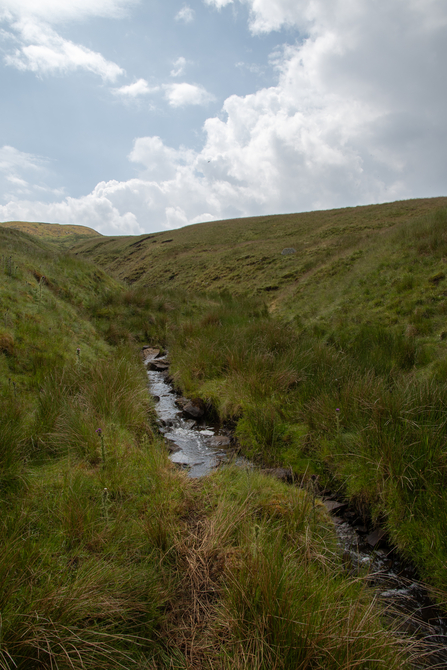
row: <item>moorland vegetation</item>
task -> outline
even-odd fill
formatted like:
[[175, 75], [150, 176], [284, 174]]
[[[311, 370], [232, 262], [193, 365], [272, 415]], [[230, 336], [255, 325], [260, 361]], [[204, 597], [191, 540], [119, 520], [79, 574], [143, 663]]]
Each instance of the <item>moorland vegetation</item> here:
[[232, 427], [242, 452], [258, 463], [290, 467], [299, 482], [313, 481], [342, 495], [387, 532], [441, 597], [447, 586], [445, 519], [446, 508], [447, 294], [447, 201], [436, 199], [251, 221], [229, 222], [227, 226], [206, 224], [141, 238], [85, 238], [71, 247], [9, 227], [0, 227], [0, 372], [1, 637], [0, 668], [178, 668], [311, 669], [407, 667], [420, 651], [416, 643], [396, 631], [361, 575], [346, 575], [329, 516], [311, 491], [285, 485], [257, 471], [228, 466], [197, 482], [173, 468], [155, 426], [145, 373], [137, 353], [144, 343], [168, 349], [174, 383], [184, 394], [204, 401], [210, 413]]
[[[292, 467], [297, 478], [316, 474], [322, 486], [339, 491], [376, 522], [386, 527], [392, 541], [417, 564], [424, 577], [439, 588], [447, 589], [447, 542], [443, 521], [447, 511], [447, 455], [445, 414], [447, 398], [447, 198], [437, 198], [321, 212], [205, 224], [131, 240], [113, 238], [81, 242], [74, 250], [94, 259], [113, 274], [133, 277], [133, 287], [151, 290], [177, 286], [176, 301], [183, 295], [185, 306], [168, 312], [166, 335], [174, 377], [181, 391], [204, 400], [221, 419], [232, 423], [244, 453], [260, 461]], [[194, 307], [195, 289], [207, 290], [208, 301]], [[285, 247], [296, 253], [281, 254]]]

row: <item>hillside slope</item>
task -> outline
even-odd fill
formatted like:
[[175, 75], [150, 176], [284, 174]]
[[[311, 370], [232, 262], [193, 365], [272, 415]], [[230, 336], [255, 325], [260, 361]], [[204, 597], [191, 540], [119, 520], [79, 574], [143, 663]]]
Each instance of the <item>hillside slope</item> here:
[[[116, 276], [131, 284], [154, 287], [166, 286], [194, 291], [213, 290], [219, 291], [280, 293], [291, 284], [298, 283], [310, 272], [327, 267], [335, 260], [346, 258], [359, 249], [364, 249], [386, 232], [405, 225], [438, 209], [447, 206], [447, 197], [396, 202], [387, 204], [296, 214], [278, 215], [202, 223], [167, 232], [141, 236], [107, 237], [85, 240], [73, 246], [73, 252], [90, 258]], [[284, 249], [294, 249], [295, 253], [283, 254]]]
[[0, 227], [15, 229], [42, 239], [46, 242], [55, 243], [60, 247], [66, 248], [86, 238], [97, 237], [101, 237], [100, 233], [88, 227], [79, 225], [35, 222], [11, 221], [7, 222], [0, 222]]
[[147, 391], [147, 376], [139, 358], [135, 340], [153, 341], [169, 332], [182, 307], [119, 284], [95, 266], [19, 230], [0, 228], [0, 537], [0, 605], [2, 634], [0, 656], [1, 670], [40, 668], [83, 670], [221, 668], [294, 670], [304, 664], [327, 670], [346, 670], [367, 665], [372, 670], [404, 670], [414, 642], [393, 635], [373, 597], [359, 580], [343, 574], [332, 525], [323, 506], [306, 493], [251, 469], [223, 468], [201, 481], [191, 480], [168, 463], [167, 451], [151, 426], [153, 415]]

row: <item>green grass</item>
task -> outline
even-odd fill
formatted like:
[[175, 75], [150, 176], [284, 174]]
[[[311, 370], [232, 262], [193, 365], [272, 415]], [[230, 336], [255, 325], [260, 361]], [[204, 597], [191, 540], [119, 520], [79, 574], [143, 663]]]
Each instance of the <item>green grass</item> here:
[[363, 579], [346, 579], [336, 547], [331, 523], [323, 506], [304, 491], [289, 487], [252, 469], [245, 470], [230, 466], [195, 484], [190, 492], [189, 511], [184, 532], [177, 548], [181, 578], [176, 602], [165, 631], [168, 641], [182, 650], [189, 662], [189, 667], [255, 669], [280, 668], [350, 669], [357, 668], [406, 667], [411, 648], [384, 625], [384, 611], [373, 602]]
[[[187, 395], [204, 399], [210, 413], [231, 425], [243, 451], [256, 462], [290, 466], [300, 481], [316, 474], [321, 485], [337, 488], [364, 512], [387, 526], [390, 536], [434, 585], [446, 589], [445, 500], [446, 314], [444, 260], [447, 244], [445, 198], [335, 211], [207, 224], [141, 238], [99, 238], [75, 248], [136, 286], [127, 287], [78, 255], [15, 229], [0, 228], [3, 259], [0, 269], [0, 493], [1, 518], [0, 607], [2, 622], [0, 668], [219, 668], [262, 669], [407, 667], [409, 657], [420, 653], [411, 640], [397, 635], [363, 579], [345, 575], [331, 522], [316, 497], [252, 471], [224, 468], [198, 483], [172, 468], [153, 424], [154, 412], [147, 395], [147, 379], [137, 354], [142, 343], [168, 349], [174, 382]], [[296, 247], [296, 254], [281, 256], [285, 247]]]
[[[4, 259], [0, 275], [0, 296], [2, 311], [0, 407], [0, 496], [1, 520], [0, 599], [1, 623], [0, 668], [127, 668], [140, 663], [149, 666], [165, 651], [158, 634], [176, 579], [175, 563], [163, 562], [164, 551], [174, 543], [179, 524], [175, 511], [181, 499], [183, 478], [169, 468], [167, 456], [155, 438], [152, 426], [153, 411], [148, 398], [146, 377], [133, 344], [113, 348], [100, 336], [85, 306], [94, 290], [123, 292], [122, 287], [90, 264], [70, 257], [21, 232], [0, 229]], [[161, 531], [155, 520], [162, 514], [167, 524]]]
[[37, 222], [10, 221], [8, 222], [0, 222], [0, 227], [17, 230], [21, 232], [29, 234], [39, 238], [46, 243], [51, 245], [52, 243], [56, 244], [59, 248], [67, 248], [78, 242], [90, 237], [102, 237], [98, 232], [90, 228], [84, 226], [67, 224], [52, 224]]
[[[371, 246], [380, 245], [383, 236], [397, 230], [403, 230], [412, 223], [446, 206], [447, 198], [432, 198], [328, 211], [257, 217], [196, 224], [168, 232], [137, 236], [109, 237], [87, 239], [73, 246], [73, 251], [92, 260], [118, 278], [130, 284], [152, 289], [186, 290], [191, 294], [207, 291], [229, 290], [232, 294], [257, 293], [262, 295], [268, 303], [279, 307], [303, 288], [307, 291], [309, 283], [315, 278], [319, 282], [324, 277], [352, 276], [358, 267], [363, 268], [368, 264]], [[297, 252], [288, 256], [280, 253], [286, 248], [294, 248]]]
[[[232, 422], [244, 452], [255, 460], [291, 466], [299, 476], [317, 474], [323, 483], [338, 488], [368, 515], [385, 523], [393, 541], [418, 564], [423, 574], [439, 587], [447, 588], [446, 553], [442, 523], [444, 514], [444, 438], [445, 384], [447, 377], [447, 303], [446, 294], [447, 220], [446, 200], [441, 198], [333, 211], [203, 224], [149, 237], [101, 240], [93, 246], [89, 241], [76, 248], [138, 286], [154, 286], [160, 292], [169, 288], [177, 309], [163, 314], [164, 328], [157, 331], [158, 341], [168, 342], [175, 382], [187, 394], [201, 397], [221, 419]], [[281, 248], [294, 247], [297, 254], [281, 256]], [[200, 299], [197, 290], [208, 290]], [[338, 423], [334, 410], [341, 408]]]
[[318, 475], [321, 485], [340, 490], [366, 515], [385, 524], [392, 539], [403, 552], [417, 564], [425, 578], [440, 588], [447, 589], [446, 557], [447, 553], [442, 520], [447, 512], [445, 495], [445, 410], [447, 403], [447, 387], [441, 372], [445, 353], [443, 341], [433, 342], [411, 333], [401, 325], [336, 320], [318, 331], [314, 323], [300, 329], [272, 318], [254, 298], [244, 300], [221, 296], [203, 303], [200, 315], [179, 320], [171, 328], [169, 342], [171, 369], [176, 384], [189, 395], [202, 398], [222, 419], [232, 423], [243, 452], [255, 461], [291, 467], [298, 478]]
[[372, 603], [362, 580], [345, 580], [332, 531], [332, 526], [322, 505], [304, 492], [284, 485], [252, 470], [226, 468], [212, 476], [206, 485], [210, 493], [211, 510], [200, 534], [202, 552], [212, 559], [210, 564], [223, 563], [225, 579], [220, 585], [223, 597], [216, 605], [217, 615], [215, 625], [223, 643], [210, 667], [235, 668], [328, 668], [380, 667], [388, 663], [392, 667], [405, 667], [405, 652], [395, 637], [383, 628], [382, 611]]

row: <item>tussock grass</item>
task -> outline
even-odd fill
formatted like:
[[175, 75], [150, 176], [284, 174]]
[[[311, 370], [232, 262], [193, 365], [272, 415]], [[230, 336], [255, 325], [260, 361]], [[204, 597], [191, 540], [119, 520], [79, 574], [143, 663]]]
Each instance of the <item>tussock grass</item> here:
[[247, 550], [244, 566], [233, 574], [223, 618], [231, 640], [227, 646], [227, 667], [256, 668], [352, 668], [361, 667], [380, 668], [386, 664], [396, 668], [405, 666], [405, 657], [395, 638], [383, 629], [378, 614], [361, 584], [348, 584], [341, 579], [324, 577], [313, 570], [296, 554], [285, 554], [281, 534], [277, 533], [264, 539], [264, 546], [250, 546]]
[[[347, 668], [407, 667], [407, 658], [419, 651], [385, 624], [386, 616], [362, 580], [344, 576], [330, 520], [314, 495], [284, 485], [254, 471], [224, 468], [198, 483], [173, 469], [151, 425], [153, 413], [146, 395], [146, 376], [137, 361], [137, 343], [169, 348], [173, 380], [187, 395], [202, 398], [209, 410], [233, 426], [243, 451], [259, 461], [289, 466], [303, 483], [313, 473], [321, 484], [339, 488], [369, 514], [385, 523], [391, 536], [439, 586], [445, 586], [444, 497], [445, 362], [443, 260], [446, 216], [430, 213], [435, 202], [415, 201], [370, 208], [251, 221], [241, 235], [240, 223], [230, 222], [215, 240], [216, 224], [175, 233], [168, 245], [166, 235], [126, 240], [96, 240], [96, 255], [107, 249], [104, 265], [118, 264], [134, 287], [123, 287], [94, 266], [15, 230], [0, 229], [5, 254], [0, 287], [0, 404], [8, 421], [0, 422], [1, 547], [0, 586], [2, 633], [0, 667], [109, 668]], [[153, 275], [144, 279], [144, 267], [122, 265], [122, 248], [152, 257]], [[226, 289], [237, 283], [236, 298], [227, 291], [199, 295], [194, 291], [211, 285]], [[141, 286], [145, 281], [164, 288], [149, 292]], [[202, 244], [208, 245], [203, 262], [196, 263]], [[296, 247], [297, 253], [282, 257], [282, 247]], [[269, 297], [270, 311], [255, 293]]]
[[[134, 666], [137, 658], [145, 658], [148, 663], [160, 652], [156, 630], [163, 617], [163, 607], [172, 591], [176, 576], [168, 562], [163, 563], [163, 555], [173, 544], [178, 532], [177, 508], [181, 499], [181, 478], [168, 467], [167, 456], [154, 441], [150, 431], [142, 431], [138, 404], [133, 417], [127, 412], [120, 420], [131, 425], [126, 428], [116, 422], [121, 415], [112, 413], [114, 419], [113, 430], [119, 435], [111, 440], [112, 430], [107, 413], [100, 415], [96, 406], [96, 416], [108, 427], [106, 463], [100, 463], [98, 443], [95, 459], [82, 448], [81, 437], [68, 432], [66, 408], [72, 401], [69, 395], [59, 405], [65, 406], [55, 423], [65, 427], [59, 436], [62, 459], [53, 450], [51, 462], [28, 464], [26, 482], [17, 498], [17, 486], [13, 491], [3, 488], [4, 496], [1, 532], [0, 581], [0, 609], [2, 613], [2, 667], [113, 668]], [[160, 540], [159, 528], [153, 525], [154, 518], [163, 519], [164, 541]], [[75, 407], [80, 421], [88, 408], [79, 402]], [[117, 374], [124, 372], [120, 365]]]
[[[329, 519], [322, 506], [303, 491], [291, 488], [254, 470], [226, 467], [195, 488], [195, 500], [190, 501], [186, 531], [176, 548], [181, 575], [176, 607], [168, 616], [166, 633], [173, 644], [183, 651], [186, 667], [203, 668], [356, 668], [407, 667], [408, 644], [403, 643], [383, 624], [381, 610], [372, 600], [362, 580], [347, 579], [343, 576]], [[198, 496], [202, 500], [205, 493], [206, 509], [197, 509]]]
[[0, 415], [2, 418], [0, 422], [0, 490], [4, 491], [8, 490], [19, 482], [24, 469], [23, 462], [25, 435], [23, 409], [20, 402], [17, 398], [0, 398]]
[[168, 314], [175, 308], [169, 301], [169, 296], [155, 296], [146, 290], [140, 287], [117, 291], [112, 291], [106, 286], [104, 290], [91, 295], [86, 303], [86, 307], [90, 316], [94, 320], [108, 342], [113, 345], [128, 344], [133, 341], [146, 342], [150, 341], [159, 346], [166, 342], [169, 327], [168, 322]]
[[[445, 560], [447, 550], [441, 521], [447, 511], [444, 498], [446, 386], [441, 374], [441, 360], [431, 369], [431, 354], [419, 337], [407, 334], [401, 326], [348, 321], [333, 322], [330, 329], [318, 330], [312, 325], [300, 330], [271, 318], [253, 298], [239, 301], [222, 296], [214, 298], [214, 304], [204, 304], [200, 315], [177, 322], [171, 332], [169, 348], [174, 380], [188, 395], [200, 397], [213, 408], [222, 419], [232, 422], [243, 453], [259, 461], [291, 467], [298, 478], [317, 474], [321, 484], [341, 490], [368, 517], [385, 524], [392, 539], [419, 567], [427, 579], [441, 588], [447, 588]], [[431, 225], [438, 225], [436, 216]]]
[[137, 359], [118, 351], [113, 358], [99, 359], [90, 366], [79, 364], [58, 370], [47, 378], [40, 389], [35, 417], [33, 443], [46, 452], [63, 454], [73, 449], [83, 456], [87, 456], [94, 461], [99, 458], [98, 449], [100, 441], [96, 430], [101, 429], [109, 441], [113, 435], [125, 430], [148, 431], [147, 421], [150, 408], [148, 396], [144, 381], [144, 372], [138, 364]]
[[[94, 290], [124, 289], [91, 265], [61, 253], [16, 230], [0, 229], [0, 239], [8, 259], [0, 286], [3, 347], [0, 356], [0, 604], [1, 617], [0, 668], [104, 668], [157, 667], [159, 654], [166, 654], [157, 633], [176, 578], [171, 564], [162, 558], [178, 534], [178, 509], [183, 478], [170, 469], [166, 454], [155, 439], [151, 425], [153, 415], [146, 390], [147, 380], [134, 347], [113, 349], [101, 339], [84, 303]], [[152, 520], [164, 516], [164, 543]], [[102, 428], [104, 451], [97, 429]]]

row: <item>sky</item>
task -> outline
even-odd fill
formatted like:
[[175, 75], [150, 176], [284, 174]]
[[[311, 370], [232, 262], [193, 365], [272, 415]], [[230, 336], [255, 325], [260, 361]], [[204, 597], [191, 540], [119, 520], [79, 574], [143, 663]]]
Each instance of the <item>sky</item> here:
[[229, 218], [316, 210], [447, 195], [447, 0], [169, 0], [0, 0], [0, 221], [18, 220], [81, 224], [107, 235], [136, 234], [174, 229], [189, 224]]

